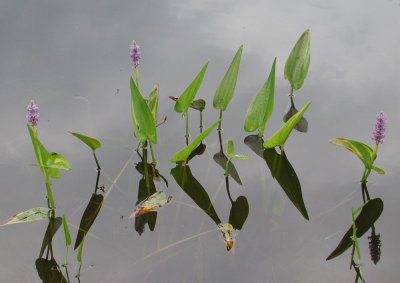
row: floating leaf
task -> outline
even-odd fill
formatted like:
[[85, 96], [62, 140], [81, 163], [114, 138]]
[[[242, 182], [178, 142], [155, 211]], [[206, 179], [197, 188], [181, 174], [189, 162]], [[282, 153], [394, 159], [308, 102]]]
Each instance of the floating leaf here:
[[74, 250], [79, 246], [84, 239], [90, 228], [94, 222], [102, 206], [103, 201], [104, 199], [103, 195], [94, 193], [91, 198], [83, 214], [80, 224], [79, 229], [74, 247]]
[[189, 166], [187, 165], [185, 166], [180, 164], [171, 170], [171, 174], [174, 178], [177, 183], [182, 189], [199, 207], [201, 209], [217, 224], [222, 223], [218, 216], [206, 191], [203, 187], [198, 181], [192, 174]]
[[7, 220], [0, 224], [0, 227], [3, 226], [14, 224], [25, 223], [37, 221], [47, 219], [49, 218], [49, 208], [41, 207], [37, 207], [19, 213]]
[[259, 156], [263, 158], [263, 154], [264, 150], [263, 143], [264, 142], [262, 138], [258, 135], [249, 135], [244, 139], [244, 143]]
[[149, 108], [153, 116], [155, 123], [158, 119], [158, 108], [159, 90], [159, 86], [157, 85], [155, 85], [153, 89], [149, 95], [149, 97], [146, 101]]
[[274, 179], [276, 179], [290, 200], [299, 211], [303, 215], [305, 219], [309, 220], [308, 214], [303, 199], [301, 187], [299, 180], [296, 173], [294, 169], [290, 163], [284, 151], [278, 154], [275, 149], [265, 149], [263, 155], [266, 162], [269, 168]]
[[266, 123], [272, 114], [273, 112], [274, 103], [275, 81], [275, 72], [276, 58], [275, 58], [268, 78], [262, 87], [253, 99], [248, 109], [246, 114], [246, 118], [244, 126], [244, 130], [247, 132], [251, 132], [257, 129], [259, 130], [259, 136], [263, 136]]
[[191, 83], [180, 96], [176, 102], [175, 107], [174, 106], [175, 111], [179, 113], [183, 113], [186, 112], [191, 105], [193, 101], [194, 97], [195, 97], [202, 82], [208, 65], [208, 61], [202, 68], [195, 78]]
[[229, 223], [237, 230], [241, 230], [248, 216], [249, 212], [249, 205], [246, 197], [242, 196], [239, 196], [232, 204], [229, 217]]
[[40, 252], [39, 257], [42, 257], [47, 247], [49, 250], [52, 245], [52, 241], [55, 234], [56, 234], [62, 223], [62, 219], [61, 217], [57, 217], [55, 218], [49, 218], [49, 223], [46, 230], [44, 238], [43, 238]]
[[71, 244], [71, 240], [70, 231], [68, 225], [67, 219], [65, 215], [63, 215], [62, 220], [64, 231], [66, 243], [66, 246], [70, 246]]
[[[343, 138], [334, 138], [330, 140], [330, 143], [343, 147], [354, 153], [363, 163], [366, 168], [372, 168], [374, 160], [372, 148], [365, 144], [361, 142], [354, 140]], [[375, 167], [378, 171], [383, 171], [382, 169]]]
[[[308, 130], [308, 121], [303, 117], [301, 117], [301, 118], [297, 124], [295, 125], [294, 129], [298, 130], [300, 132], [306, 133]], [[283, 121], [286, 122], [297, 113], [298, 113], [298, 111], [295, 107], [293, 101], [293, 99], [291, 99], [291, 106], [289, 110], [283, 117]]]
[[153, 144], [157, 144], [156, 124], [152, 113], [149, 108], [146, 102], [142, 96], [134, 81], [131, 76], [130, 82], [131, 94], [131, 111], [132, 119], [134, 126], [135, 137], [140, 141], [138, 142], [145, 142], [148, 138]]
[[220, 224], [218, 225], [218, 229], [220, 230], [222, 237], [228, 251], [229, 251], [233, 248], [236, 238], [237, 234], [233, 226], [229, 223], [223, 223], [225, 224]]
[[145, 199], [138, 204], [136, 206], [130, 217], [130, 218], [137, 217], [155, 210], [156, 208], [160, 208], [171, 201], [173, 197], [169, 196], [167, 197], [165, 193], [162, 191], [158, 191], [156, 192]]
[[290, 54], [286, 62], [285, 66], [284, 75], [286, 79], [288, 79], [293, 89], [298, 89], [302, 86], [307, 75], [310, 63], [310, 31], [306, 30], [301, 36], [295, 45]]
[[171, 158], [171, 162], [175, 162], [186, 161], [192, 152], [201, 142], [204, 139], [208, 136], [221, 120], [221, 119], [214, 123], [208, 128], [200, 134], [188, 145], [178, 152]]
[[213, 103], [213, 107], [220, 110], [224, 111], [229, 103], [233, 96], [237, 80], [238, 73], [240, 65], [241, 57], [243, 48], [243, 44], [238, 50], [235, 55], [224, 77], [220, 83], [215, 93]]
[[79, 139], [93, 150], [97, 150], [96, 149], [101, 147], [101, 143], [100, 141], [96, 139], [76, 132], [69, 132], [73, 135]]
[[58, 264], [55, 260], [54, 258], [50, 259], [50, 260], [43, 258], [39, 258], [35, 261], [35, 265], [39, 276], [43, 283], [66, 283], [68, 282], [65, 278], [60, 269]]
[[[226, 170], [226, 166], [228, 159], [224, 153], [222, 152], [218, 152], [213, 156], [213, 160], [218, 164], [225, 170]], [[233, 162], [230, 161], [228, 165], [228, 170], [229, 176], [230, 176], [240, 185], [242, 185], [242, 183], [238, 173], [233, 163]]]
[[[376, 198], [369, 201], [362, 209], [355, 221], [357, 238], [361, 237], [372, 227], [375, 222], [380, 216], [383, 210], [384, 206], [383, 202], [380, 198]], [[353, 245], [353, 241], [351, 238], [353, 231], [353, 227], [352, 224], [346, 233], [335, 250], [328, 256], [326, 260], [332, 259], [340, 255]]]
[[292, 130], [301, 118], [311, 103], [312, 102], [308, 102], [299, 112], [292, 117], [283, 125], [281, 129], [276, 132], [268, 139], [264, 142], [263, 146], [266, 148], [273, 148], [277, 146], [283, 147]]

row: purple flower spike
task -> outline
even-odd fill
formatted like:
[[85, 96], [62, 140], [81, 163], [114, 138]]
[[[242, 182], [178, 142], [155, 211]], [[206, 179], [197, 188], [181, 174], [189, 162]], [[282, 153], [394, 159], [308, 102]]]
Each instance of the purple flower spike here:
[[140, 50], [140, 46], [135, 42], [137, 41], [133, 40], [131, 45], [130, 48], [130, 56], [132, 60], [134, 67], [132, 68], [137, 68], [139, 65], [139, 60], [141, 59], [140, 54], [141, 56]]
[[372, 138], [375, 142], [377, 144], [381, 143], [382, 144], [385, 137], [385, 134], [387, 119], [386, 115], [382, 112], [381, 112], [377, 114], [373, 131], [373, 136]]
[[28, 123], [30, 123], [32, 127], [36, 127], [39, 119], [39, 107], [35, 104], [34, 100], [31, 100], [31, 101], [27, 107], [27, 109], [28, 113], [26, 117], [27, 117]]

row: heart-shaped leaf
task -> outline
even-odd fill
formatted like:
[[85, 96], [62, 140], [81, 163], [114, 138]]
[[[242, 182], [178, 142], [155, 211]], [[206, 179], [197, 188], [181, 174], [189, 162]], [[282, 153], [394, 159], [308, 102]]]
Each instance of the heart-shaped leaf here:
[[223, 111], [226, 109], [229, 103], [233, 96], [237, 80], [240, 64], [243, 47], [244, 46], [240, 46], [233, 59], [224, 77], [220, 83], [215, 93], [213, 102], [213, 106], [215, 109], [219, 109]]
[[176, 112], [181, 113], [182, 113], [186, 112], [191, 105], [193, 101], [194, 97], [195, 97], [202, 82], [208, 65], [208, 61], [202, 68], [195, 78], [191, 83], [184, 91], [177, 100], [174, 108]]
[[306, 30], [301, 36], [295, 45], [290, 54], [286, 62], [285, 66], [284, 75], [286, 79], [288, 79], [293, 89], [298, 89], [302, 86], [307, 75], [310, 63], [310, 31]]
[[266, 148], [273, 148], [279, 145], [282, 149], [283, 148], [286, 141], [293, 129], [300, 120], [307, 109], [311, 103], [312, 102], [308, 102], [298, 113], [293, 116], [283, 125], [281, 129], [276, 132], [268, 139], [262, 144]]
[[249, 205], [246, 197], [243, 196], [239, 196], [232, 204], [231, 211], [230, 209], [229, 223], [237, 230], [241, 230], [248, 216], [249, 212]]
[[275, 81], [275, 72], [276, 58], [275, 58], [268, 78], [262, 87], [257, 94], [253, 99], [248, 109], [246, 114], [246, 118], [244, 126], [244, 130], [247, 132], [251, 132], [257, 129], [259, 130], [259, 135], [262, 137], [264, 133], [265, 126], [268, 120], [273, 112], [274, 103]]

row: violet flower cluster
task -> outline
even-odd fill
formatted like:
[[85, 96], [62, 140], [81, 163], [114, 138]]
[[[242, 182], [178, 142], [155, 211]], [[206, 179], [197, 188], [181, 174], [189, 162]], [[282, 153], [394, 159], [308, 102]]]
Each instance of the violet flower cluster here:
[[28, 121], [28, 122], [32, 127], [36, 127], [38, 123], [39, 117], [39, 107], [35, 104], [34, 100], [31, 100], [31, 101], [27, 107], [27, 111], [28, 113], [26, 117]]
[[385, 137], [385, 134], [387, 119], [386, 115], [382, 112], [381, 112], [379, 113], [378, 113], [375, 120], [375, 124], [373, 130], [373, 135], [372, 139], [374, 140], [376, 144], [382, 144]]
[[135, 42], [137, 41], [133, 40], [131, 45], [130, 48], [130, 56], [132, 60], [133, 64], [133, 68], [137, 68], [139, 65], [139, 60], [141, 59], [140, 54], [141, 56], [140, 50], [140, 46]]

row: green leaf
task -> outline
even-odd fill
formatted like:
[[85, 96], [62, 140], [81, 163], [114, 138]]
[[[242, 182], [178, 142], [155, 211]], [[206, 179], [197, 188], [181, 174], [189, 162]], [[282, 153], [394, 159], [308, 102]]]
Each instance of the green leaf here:
[[146, 102], [142, 96], [134, 81], [132, 76], [130, 80], [131, 96], [131, 112], [134, 129], [135, 136], [140, 142], [144, 142], [148, 139], [154, 144], [158, 143], [157, 142], [156, 126], [154, 118]]
[[71, 169], [69, 162], [66, 160], [64, 156], [58, 153], [54, 152], [53, 152], [51, 153], [50, 153], [46, 163], [46, 166], [44, 167], [50, 168], [63, 170], [67, 170], [67, 171]]
[[224, 77], [220, 83], [215, 93], [213, 103], [213, 107], [220, 110], [224, 111], [229, 103], [233, 96], [237, 80], [238, 72], [240, 65], [241, 57], [243, 48], [243, 44], [238, 50], [235, 55]]
[[66, 246], [70, 246], [71, 244], [71, 240], [70, 231], [68, 225], [67, 219], [65, 215], [63, 215], [62, 219], [64, 231], [65, 236]]
[[385, 171], [382, 169], [375, 166], [371, 166], [373, 167], [371, 169], [377, 172], [377, 173], [383, 175], [381, 174], [385, 174]]
[[[356, 229], [356, 234], [357, 238], [362, 237], [373, 225], [380, 216], [383, 210], [384, 206], [383, 202], [380, 198], [376, 198], [369, 201], [362, 209], [355, 221]], [[352, 237], [353, 231], [353, 226], [352, 224], [346, 233], [335, 250], [328, 256], [326, 260], [332, 259], [344, 253], [347, 249], [351, 247], [353, 243]]]
[[247, 132], [251, 132], [257, 129], [259, 130], [259, 135], [262, 137], [264, 133], [265, 126], [273, 112], [274, 103], [275, 81], [275, 74], [276, 58], [275, 58], [268, 78], [262, 87], [253, 99], [247, 111], [244, 126], [244, 130]]
[[190, 155], [193, 150], [199, 145], [201, 141], [207, 137], [218, 124], [221, 120], [220, 118], [219, 120], [214, 123], [204, 131], [200, 134], [188, 145], [178, 152], [171, 158], [171, 162], [175, 162], [176, 163], [182, 161], [186, 161]]
[[77, 261], [80, 263], [82, 263], [82, 256], [84, 244], [84, 239], [82, 239], [81, 243], [80, 243], [77, 255]]
[[229, 217], [229, 223], [237, 230], [241, 230], [248, 216], [249, 212], [249, 205], [246, 197], [242, 196], [239, 196], [232, 204]]
[[41, 207], [36, 207], [38, 208], [33, 208], [19, 213], [8, 219], [2, 223], [1, 222], [0, 227], [13, 224], [25, 223], [43, 220], [49, 218], [49, 208]]
[[290, 163], [284, 151], [278, 154], [275, 149], [264, 149], [263, 157], [267, 164], [272, 174], [273, 178], [277, 180], [279, 184], [295, 207], [298, 209], [305, 219], [309, 220], [309, 218], [306, 207], [304, 203], [301, 186], [300, 182], [294, 169]]
[[307, 75], [310, 63], [310, 31], [306, 30], [301, 36], [295, 45], [290, 54], [286, 62], [285, 66], [284, 75], [286, 79], [288, 79], [293, 89], [298, 89], [302, 86]]
[[186, 112], [191, 105], [193, 101], [194, 97], [195, 97], [202, 82], [208, 65], [208, 61], [202, 68], [195, 78], [191, 83], [184, 91], [177, 100], [174, 108], [176, 112], [181, 113], [182, 113]]
[[311, 103], [312, 102], [308, 102], [298, 113], [293, 116], [283, 125], [281, 129], [276, 132], [268, 139], [262, 145], [266, 148], [273, 148], [277, 146], [283, 147], [285, 143], [291, 132], [295, 126], [302, 117], [304, 113], [307, 109]]
[[[298, 130], [300, 132], [307, 133], [308, 129], [308, 121], [304, 118], [306, 117], [301, 117], [300, 121], [295, 125], [294, 129]], [[297, 113], [298, 113], [298, 111], [295, 106], [293, 100], [293, 98], [291, 98], [291, 106], [289, 110], [283, 117], [283, 121], [286, 122], [293, 116]]]
[[234, 145], [232, 140], [229, 140], [227, 144], [227, 154], [230, 158], [234, 153]]
[[146, 101], [149, 108], [153, 116], [155, 122], [157, 122], [158, 116], [158, 108], [159, 90], [159, 86], [157, 85], [155, 85], [152, 91], [149, 95], [149, 97]]
[[235, 158], [243, 160], [247, 160], [249, 157], [249, 155], [245, 154], [234, 154], [230, 157], [233, 158]]
[[62, 219], [61, 217], [58, 217], [54, 218], [49, 218], [49, 222], [44, 236], [42, 242], [41, 249], [39, 255], [39, 257], [43, 257], [43, 255], [45, 252], [46, 248], [48, 249], [52, 247], [52, 241], [54, 236], [57, 232], [62, 223]]
[[[366, 168], [372, 168], [374, 159], [373, 156], [373, 152], [372, 148], [365, 144], [361, 142], [354, 140], [343, 138], [334, 138], [330, 140], [330, 143], [343, 147], [354, 153], [363, 163]], [[375, 167], [378, 173], [383, 171], [382, 169]]]
[[58, 264], [54, 258], [48, 259], [42, 258], [38, 258], [35, 262], [35, 264], [37, 271], [39, 277], [43, 283], [69, 283], [69, 280], [67, 281], [62, 273]]
[[[229, 161], [228, 163], [228, 157], [224, 154], [225, 153], [221, 151], [213, 155], [213, 160], [225, 170], [228, 169], [228, 175], [232, 178], [240, 185], [242, 185], [242, 182], [238, 173], [232, 161]], [[228, 166], [228, 168], [225, 167]]]
[[92, 150], [96, 150], [96, 149], [101, 147], [101, 143], [100, 141], [96, 139], [76, 132], [69, 132], [76, 137], [91, 148]]

